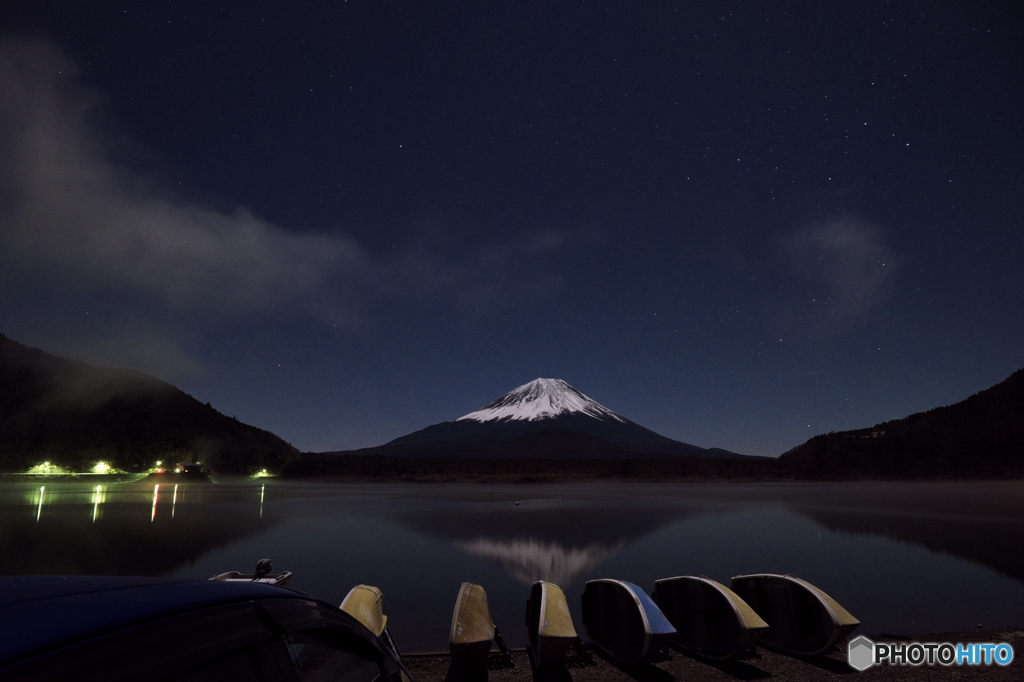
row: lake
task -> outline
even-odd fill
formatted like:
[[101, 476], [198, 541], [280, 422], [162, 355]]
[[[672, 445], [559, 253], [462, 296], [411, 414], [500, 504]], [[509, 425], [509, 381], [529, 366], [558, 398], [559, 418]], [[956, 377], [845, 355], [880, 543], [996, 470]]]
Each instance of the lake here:
[[514, 485], [398, 484], [321, 484], [268, 479], [222, 483], [97, 483], [85, 478], [73, 481], [0, 482], [0, 574], [112, 574], [204, 579], [227, 570], [252, 571], [258, 558], [273, 558], [275, 570], [293, 570], [292, 587], [337, 604], [354, 584], [372, 584], [382, 589], [392, 631], [404, 652], [446, 650], [453, 601], [463, 580], [484, 585], [495, 621], [510, 646], [525, 645], [524, 609], [530, 583], [548, 579], [564, 588], [579, 626], [579, 596], [586, 580], [607, 577], [629, 580], [650, 591], [656, 578], [701, 574], [727, 584], [732, 575], [767, 572], [793, 574], [820, 586], [862, 621], [862, 634], [945, 632], [1024, 624], [1024, 482], [804, 483], [593, 483]]

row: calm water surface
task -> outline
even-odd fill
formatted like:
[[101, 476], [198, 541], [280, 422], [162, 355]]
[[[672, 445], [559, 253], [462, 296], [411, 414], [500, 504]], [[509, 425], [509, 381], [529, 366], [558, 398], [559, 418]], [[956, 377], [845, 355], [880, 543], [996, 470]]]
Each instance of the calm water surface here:
[[301, 484], [275, 481], [205, 484], [99, 483], [83, 482], [0, 482], [0, 574], [122, 574], [204, 579], [227, 570], [251, 571], [258, 558], [272, 557], [276, 569], [294, 571], [293, 587], [337, 604], [355, 583], [380, 586], [393, 632], [404, 651], [445, 650], [454, 599], [463, 580], [485, 586], [495, 621], [510, 645], [525, 644], [524, 608], [530, 582], [545, 578], [563, 586], [579, 623], [578, 596], [586, 579], [610, 577], [632, 581], [650, 591], [656, 578], [702, 574], [727, 584], [732, 575], [757, 572], [791, 573], [820, 586], [861, 620], [864, 634], [941, 632], [987, 626], [1024, 625], [1024, 483], [744, 484], [663, 484], [601, 483], [494, 486], [411, 484]]

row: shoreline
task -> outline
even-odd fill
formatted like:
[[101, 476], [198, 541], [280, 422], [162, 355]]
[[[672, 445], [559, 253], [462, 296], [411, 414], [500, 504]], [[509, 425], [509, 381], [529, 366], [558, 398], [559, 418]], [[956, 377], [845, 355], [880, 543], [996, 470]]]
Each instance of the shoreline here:
[[[564, 667], [535, 677], [526, 649], [511, 649], [515, 668], [488, 670], [488, 682], [525, 682], [536, 680], [567, 682], [626, 682], [631, 681], [668, 682], [688, 680], [718, 680], [727, 681], [771, 678], [791, 681], [842, 679], [855, 674], [857, 680], [937, 680], [955, 676], [960, 680], [981, 679], [1000, 682], [1021, 679], [1024, 669], [1024, 626], [983, 629], [972, 631], [915, 635], [875, 635], [870, 637], [874, 642], [1008, 643], [1014, 648], [1014, 660], [1007, 666], [993, 665], [875, 665], [860, 673], [848, 665], [846, 640], [828, 654], [812, 657], [796, 657], [759, 645], [730, 661], [711, 661], [694, 656], [670, 645], [651, 662], [636, 666], [620, 666], [610, 661], [588, 644], [596, 665], [588, 667]], [[404, 658], [415, 682], [443, 682], [448, 672], [449, 654], [443, 652], [406, 654]]]
[[946, 481], [989, 481], [1024, 480], [1020, 474], [1001, 476], [992, 472], [968, 471], [952, 472], [940, 469], [891, 472], [887, 475], [868, 471], [863, 474], [825, 470], [810, 472], [789, 466], [786, 462], [770, 458], [754, 460], [726, 459], [705, 459], [689, 457], [575, 457], [555, 458], [519, 457], [480, 457], [441, 455], [430, 457], [386, 455], [330, 455], [307, 453], [288, 464], [277, 476], [283, 480], [352, 483], [362, 482], [531, 484], [536, 483], [564, 483], [588, 481], [761, 482]]

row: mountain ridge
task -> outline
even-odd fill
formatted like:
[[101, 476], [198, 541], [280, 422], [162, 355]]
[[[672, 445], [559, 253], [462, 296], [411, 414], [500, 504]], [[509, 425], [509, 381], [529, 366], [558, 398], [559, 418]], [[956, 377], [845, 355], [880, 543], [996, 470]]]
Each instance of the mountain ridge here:
[[276, 435], [226, 416], [164, 381], [135, 370], [99, 367], [61, 357], [18, 343], [0, 333], [0, 470], [20, 472], [44, 460], [78, 471], [86, 470], [99, 460], [126, 471], [146, 471], [158, 460], [201, 461], [211, 468], [227, 473], [245, 473], [265, 467], [280, 469], [299, 452]]
[[791, 474], [805, 478], [999, 477], [1024, 476], [1024, 368], [1011, 374], [1008, 378], [961, 401], [859, 429], [818, 435], [782, 454], [778, 459]]

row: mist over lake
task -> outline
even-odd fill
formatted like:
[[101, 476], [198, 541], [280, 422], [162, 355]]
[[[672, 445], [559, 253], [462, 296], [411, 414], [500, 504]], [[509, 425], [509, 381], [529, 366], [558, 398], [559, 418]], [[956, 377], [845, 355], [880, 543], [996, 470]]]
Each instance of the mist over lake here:
[[562, 586], [579, 623], [579, 597], [585, 580], [610, 577], [628, 580], [650, 591], [656, 579], [678, 575], [703, 575], [727, 584], [733, 575], [764, 572], [796, 574], [822, 588], [862, 621], [860, 633], [927, 633], [1021, 624], [1024, 607], [1024, 490], [1022, 482], [793, 484], [595, 483], [490, 486], [447, 484], [316, 484], [272, 480], [217, 483], [96, 483], [84, 477], [75, 481], [0, 482], [0, 572], [7, 574], [111, 574], [203, 579], [227, 570], [251, 571], [259, 558], [273, 558], [275, 569], [294, 571], [292, 587], [337, 604], [356, 583], [382, 588], [390, 627], [404, 652], [445, 650], [453, 603], [462, 581], [477, 582], [486, 588], [493, 618], [510, 645], [525, 644], [524, 608], [530, 582], [544, 578]]

